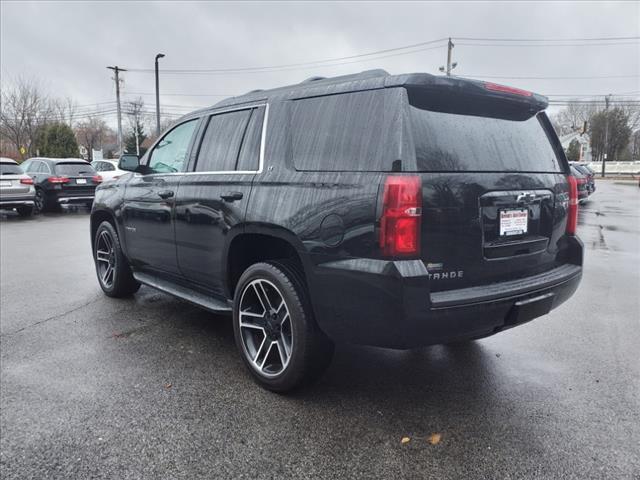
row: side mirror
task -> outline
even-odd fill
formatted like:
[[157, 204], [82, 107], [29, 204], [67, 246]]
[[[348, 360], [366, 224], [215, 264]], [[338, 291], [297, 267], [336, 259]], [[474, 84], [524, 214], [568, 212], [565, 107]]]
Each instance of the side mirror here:
[[118, 168], [122, 170], [135, 172], [140, 165], [138, 155], [126, 154], [119, 157]]

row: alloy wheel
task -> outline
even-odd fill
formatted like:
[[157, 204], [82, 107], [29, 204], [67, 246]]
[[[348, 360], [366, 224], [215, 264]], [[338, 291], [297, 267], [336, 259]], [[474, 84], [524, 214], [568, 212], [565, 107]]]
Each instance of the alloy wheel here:
[[108, 231], [103, 230], [100, 234], [96, 243], [96, 250], [95, 256], [97, 264], [98, 274], [101, 282], [107, 289], [112, 287], [114, 282], [116, 263], [116, 258], [113, 239]]
[[277, 287], [269, 281], [264, 279], [257, 279], [252, 281], [245, 286], [240, 300], [239, 311], [240, 334], [244, 353], [252, 367], [261, 375], [268, 377], [274, 377], [282, 373], [287, 367], [291, 358], [293, 343], [293, 334], [290, 313], [283, 296]]

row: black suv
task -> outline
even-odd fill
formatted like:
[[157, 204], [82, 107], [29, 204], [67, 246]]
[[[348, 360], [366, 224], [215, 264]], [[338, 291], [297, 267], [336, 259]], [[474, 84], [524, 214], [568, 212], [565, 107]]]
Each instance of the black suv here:
[[91, 238], [99, 283], [109, 297], [134, 293], [143, 283], [216, 312], [232, 312], [237, 347], [250, 372], [264, 387], [282, 392], [318, 376], [330, 363], [334, 340], [401, 349], [482, 338], [539, 317], [569, 299], [581, 280], [583, 248], [575, 234], [578, 208], [576, 184], [561, 146], [545, 113], [547, 98], [526, 91], [490, 83], [424, 74], [391, 75], [378, 70], [338, 78], [312, 79], [296, 85], [265, 91], [254, 91], [185, 116], [164, 134], [140, 161], [131, 156], [120, 160], [120, 168], [134, 172], [98, 187], [91, 217]]
[[34, 210], [35, 214], [44, 211], [59, 210], [61, 205], [84, 205], [91, 208], [95, 193], [96, 186], [102, 182], [102, 178], [95, 171], [91, 164], [81, 159], [65, 158], [53, 158], [36, 157], [26, 160], [21, 166], [24, 171], [33, 178], [36, 192]]

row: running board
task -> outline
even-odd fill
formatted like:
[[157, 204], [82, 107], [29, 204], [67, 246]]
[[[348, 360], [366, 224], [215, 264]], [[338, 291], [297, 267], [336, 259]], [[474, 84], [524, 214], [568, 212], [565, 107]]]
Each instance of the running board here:
[[231, 313], [231, 307], [225, 302], [191, 289], [145, 273], [139, 272], [133, 272], [133, 277], [139, 282], [180, 299], [181, 299], [215, 313]]

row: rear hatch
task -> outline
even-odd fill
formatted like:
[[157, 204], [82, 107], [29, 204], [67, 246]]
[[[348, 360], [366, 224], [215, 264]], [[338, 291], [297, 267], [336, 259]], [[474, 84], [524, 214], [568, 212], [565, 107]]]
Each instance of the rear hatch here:
[[22, 183], [21, 180], [30, 178], [22, 170], [20, 166], [13, 163], [4, 162], [0, 162], [0, 196], [7, 197], [14, 195], [20, 195], [28, 193], [32, 185], [32, 181], [28, 183]]
[[430, 275], [432, 291], [483, 285], [537, 274], [558, 266], [561, 241], [565, 231], [568, 194], [566, 175], [566, 162], [558, 148], [557, 140], [543, 111], [546, 104], [544, 98], [518, 90], [486, 90], [484, 83], [463, 81], [457, 86], [423, 88], [408, 87], [408, 117], [416, 163], [403, 169], [420, 173], [422, 188], [421, 255]]
[[99, 178], [94, 168], [89, 163], [71, 162], [60, 162], [55, 165], [55, 176], [69, 179], [61, 183], [61, 191], [59, 195], [63, 197], [84, 196], [93, 196], [95, 191], [96, 186], [100, 183]]

